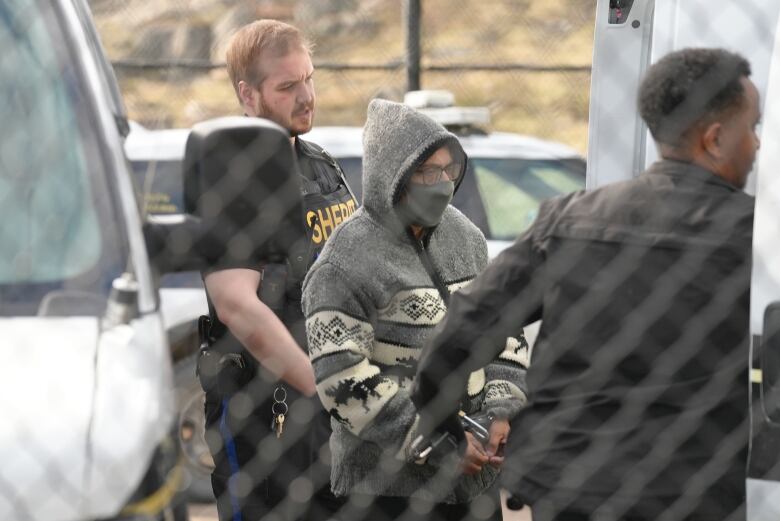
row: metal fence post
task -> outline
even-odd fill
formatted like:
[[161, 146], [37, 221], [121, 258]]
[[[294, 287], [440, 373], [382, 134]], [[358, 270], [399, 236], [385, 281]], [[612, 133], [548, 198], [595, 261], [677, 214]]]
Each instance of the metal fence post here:
[[420, 90], [420, 61], [421, 57], [420, 44], [421, 6], [421, 0], [404, 0], [403, 4], [405, 24], [404, 23], [406, 49], [407, 91]]

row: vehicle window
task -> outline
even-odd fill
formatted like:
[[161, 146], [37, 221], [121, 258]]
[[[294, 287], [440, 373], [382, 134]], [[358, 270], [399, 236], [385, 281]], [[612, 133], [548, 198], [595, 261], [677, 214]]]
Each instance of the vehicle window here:
[[544, 199], [582, 189], [585, 184], [585, 166], [582, 160], [528, 160], [513, 158], [471, 158], [478, 188], [487, 217], [489, 231], [488, 238], [498, 240], [513, 240], [528, 228], [536, 217], [539, 205]]
[[130, 162], [137, 188], [143, 196], [138, 198], [143, 201], [145, 212], [149, 214], [165, 214], [184, 213], [183, 200], [182, 162], [178, 160], [156, 161], [137, 160]]
[[459, 209], [463, 214], [467, 216], [472, 223], [477, 226], [487, 239], [491, 239], [491, 233], [484, 203], [481, 198], [476, 179], [473, 160], [468, 161], [466, 174], [461, 181], [455, 194], [452, 201], [452, 205]]
[[359, 203], [362, 203], [362, 158], [358, 157], [341, 157], [336, 159], [343, 170], [348, 183]]
[[[143, 202], [142, 208], [146, 214], [166, 214], [185, 213], [183, 201], [183, 181], [182, 162], [178, 160], [151, 161], [143, 160], [130, 160], [131, 167], [138, 198]], [[200, 272], [196, 271], [164, 274], [160, 279], [160, 288], [204, 288]]]
[[[540, 202], [547, 198], [583, 189], [585, 185], [585, 161], [578, 158], [555, 160], [529, 160], [518, 158], [490, 158], [470, 157], [469, 162], [469, 172], [454, 197], [453, 204], [481, 229], [487, 239], [500, 240], [513, 240], [529, 227], [535, 218]], [[351, 187], [360, 200], [362, 192], [362, 183], [361, 179], [362, 159], [357, 157], [339, 157], [339, 162]]]
[[0, 90], [5, 101], [0, 107], [0, 145], [0, 274], [0, 315], [31, 315], [43, 312], [57, 314], [90, 314], [104, 305], [110, 283], [121, 269], [121, 259], [126, 258], [118, 245], [124, 235], [117, 232], [117, 217], [113, 211], [107, 189], [103, 161], [92, 129], [96, 126], [90, 118], [95, 109], [83, 95], [86, 91], [70, 58], [50, 3], [12, 0], [0, 3]]

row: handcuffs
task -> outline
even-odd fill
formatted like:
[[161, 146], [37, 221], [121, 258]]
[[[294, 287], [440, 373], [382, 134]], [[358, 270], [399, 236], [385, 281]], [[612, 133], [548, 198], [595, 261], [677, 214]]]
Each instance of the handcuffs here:
[[[458, 450], [458, 441], [454, 434], [447, 432], [436, 431], [428, 436], [420, 435], [412, 441], [410, 461], [420, 465], [426, 463], [437, 464], [448, 454]], [[494, 419], [492, 415], [486, 413], [470, 416], [459, 410], [458, 415], [464, 432], [469, 432], [483, 445], [489, 441], [489, 427]]]

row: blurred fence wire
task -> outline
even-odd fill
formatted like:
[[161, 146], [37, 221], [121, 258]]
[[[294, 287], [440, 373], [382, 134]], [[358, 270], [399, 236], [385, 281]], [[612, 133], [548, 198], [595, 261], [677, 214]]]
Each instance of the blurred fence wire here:
[[[296, 24], [315, 42], [314, 58], [318, 99], [316, 125], [363, 125], [366, 104], [376, 96], [400, 101], [407, 86], [410, 51], [403, 42], [408, 23], [400, 1], [389, 8], [385, 2], [344, 0], [267, 2], [251, 6], [241, 2], [167, 1], [151, 7], [140, 1], [118, 2], [95, 0], [92, 4], [110, 59], [116, 69], [131, 117], [150, 128], [187, 127], [200, 120], [236, 112], [236, 105], [224, 69], [224, 47], [231, 33], [246, 22], [267, 16]], [[452, 90], [459, 104], [489, 106], [493, 112], [495, 129], [519, 132], [564, 142], [585, 151], [594, 0], [535, 3], [527, 1], [478, 3], [466, 0], [451, 2], [423, 0], [420, 23], [420, 87]]]
[[[495, 286], [514, 292], [498, 304], [465, 311], [461, 318], [495, 314], [483, 324], [514, 330], [500, 338], [501, 356], [485, 358], [498, 345], [490, 327], [463, 333], [474, 342], [463, 363], [483, 363], [461, 387], [454, 386], [446, 373], [438, 380], [441, 404], [454, 397], [488, 427], [511, 413], [515, 432], [507, 445], [503, 484], [515, 492], [514, 505], [533, 499], [540, 521], [552, 521], [565, 508], [593, 512], [572, 519], [597, 521], [744, 519], [744, 505], [724, 511], [743, 490], [749, 425], [749, 302], [752, 207], [695, 185], [683, 202], [677, 191], [652, 191], [653, 200], [619, 205], [620, 223], [587, 221], [605, 208], [601, 198], [570, 216], [559, 201], [585, 187], [585, 160], [533, 151], [516, 171], [501, 170], [501, 158], [470, 151], [455, 205], [470, 219], [488, 188], [524, 226], [490, 245], [500, 265], [519, 259], [534, 277], [488, 272]], [[451, 294], [463, 290], [487, 263], [488, 246], [463, 232], [449, 249], [424, 255], [428, 242], [404, 244], [431, 276], [423, 281], [406, 276], [414, 269], [401, 263], [395, 279], [381, 271], [399, 258], [350, 244], [356, 267], [383, 283], [359, 288], [351, 278], [333, 294], [336, 301], [352, 291], [363, 301], [345, 309], [317, 309], [328, 321], [309, 327], [309, 344], [317, 340], [317, 378], [323, 403], [296, 394], [247, 353], [224, 329], [194, 337], [193, 326], [178, 332], [185, 342], [176, 375], [179, 420], [174, 427], [188, 476], [181, 488], [200, 482], [195, 499], [212, 499], [208, 474], [216, 453], [227, 476], [216, 492], [223, 512], [271, 497], [278, 499], [259, 520], [328, 519], [329, 513], [311, 510], [333, 500], [340, 521], [374, 521], [378, 506], [388, 519], [501, 519], [497, 470], [462, 480], [454, 449], [435, 467], [409, 452], [421, 426], [410, 399], [421, 352], [448, 311]], [[132, 119], [153, 129], [186, 128], [206, 119], [240, 113], [222, 61], [227, 39], [238, 27], [263, 16], [289, 20], [314, 38], [318, 125], [362, 127], [372, 98], [402, 99], [408, 80], [401, 5], [380, 0], [284, 0], [247, 3], [236, 0], [90, 1]], [[528, 1], [422, 0], [421, 87], [451, 90], [460, 105], [491, 107], [494, 128], [562, 141], [585, 151], [595, 0]], [[291, 301], [300, 308], [303, 276], [271, 286], [271, 271], [306, 257], [292, 238], [278, 239], [268, 225], [282, 222], [308, 246], [352, 214], [341, 201], [300, 212], [300, 178], [283, 176], [295, 166], [287, 137], [278, 133], [251, 141], [221, 142], [221, 159], [185, 158], [182, 146], [165, 167], [149, 159], [136, 169], [148, 192], [159, 175], [177, 177], [165, 193], [200, 221], [189, 228], [146, 227], [152, 266], [187, 272], [187, 260], [199, 256], [211, 264], [182, 284], [204, 296], [201, 275], [230, 266], [266, 271], [260, 287], [285, 304], [272, 310], [284, 318]], [[68, 116], [85, 136], [69, 130], [67, 117], [52, 127], [20, 80], [14, 87], [25, 102], [10, 113], [31, 133], [45, 133], [51, 150], [14, 156], [27, 194], [46, 188], [43, 208], [79, 207], [60, 211], [78, 225], [63, 231], [65, 219], [48, 210], [41, 225], [41, 250], [87, 243], [94, 251], [70, 255], [76, 290], [102, 290], [96, 301], [104, 306], [108, 287], [124, 258], [124, 231], [114, 231], [107, 179], [96, 180], [85, 165], [101, 163], [96, 132], [78, 109]], [[356, 461], [349, 450], [368, 447], [375, 466], [355, 469], [352, 494], [337, 500], [329, 495], [332, 466]], [[608, 4], [610, 23], [622, 23], [633, 2], [616, 0]], [[12, 506], [20, 495], [0, 470], [0, 501]], [[625, 93], [611, 110], [615, 118], [634, 111], [635, 92]], [[312, 436], [323, 417], [342, 441], [337, 445]], [[407, 426], [401, 442], [383, 437], [387, 432], [394, 414]], [[50, 112], [67, 99], [69, 85], [58, 76]], [[613, 153], [622, 159], [635, 134], [614, 135]], [[393, 494], [421, 474], [420, 485], [403, 504]], [[21, 131], [10, 127], [0, 131], [4, 148], [23, 141]], [[69, 493], [54, 468], [46, 496]], [[34, 214], [11, 190], [0, 193], [7, 205]], [[23, 294], [25, 313], [35, 314], [44, 296]], [[375, 493], [371, 479], [391, 476], [387, 497]], [[498, 397], [511, 397], [529, 408], [494, 407]], [[7, 77], [23, 63], [4, 57], [0, 71]], [[626, 80], [617, 66], [609, 87], [619, 90]], [[199, 375], [208, 392], [196, 386], [195, 364], [209, 358]], [[99, 278], [83, 267], [105, 263]], [[614, 61], [634, 64], [616, 48]], [[76, 181], [64, 183], [58, 169], [69, 172]], [[97, 252], [103, 241], [117, 252]], [[354, 157], [359, 184], [362, 157]], [[402, 329], [403, 341], [387, 337]], [[366, 426], [354, 418], [371, 414]], [[29, 515], [20, 502], [19, 519]]]

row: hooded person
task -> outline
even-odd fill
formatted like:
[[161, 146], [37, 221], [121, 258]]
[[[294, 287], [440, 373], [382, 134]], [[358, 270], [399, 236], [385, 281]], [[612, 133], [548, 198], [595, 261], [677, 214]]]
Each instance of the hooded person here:
[[382, 100], [371, 101], [363, 136], [363, 206], [335, 231], [304, 281], [303, 302], [309, 348], [320, 398], [331, 415], [332, 487], [335, 495], [354, 497], [343, 511], [342, 519], [380, 519], [408, 515], [429, 519], [471, 519], [471, 501], [489, 489], [490, 493], [482, 497], [480, 519], [501, 518], [497, 489], [490, 489], [502, 461], [500, 449], [509, 431], [509, 421], [526, 402], [525, 387], [528, 347], [524, 337], [510, 338], [497, 358], [472, 374], [466, 388], [452, 390], [462, 396], [461, 407], [466, 414], [484, 414], [491, 419], [489, 441], [483, 446], [467, 432], [464, 458], [445, 458], [441, 464], [412, 462], [412, 445], [420, 430], [418, 414], [409, 394], [422, 346], [446, 312], [450, 293], [468, 284], [488, 264], [486, 239], [475, 225], [449, 203], [467, 171], [465, 154], [455, 135], [425, 115], [405, 105]]

